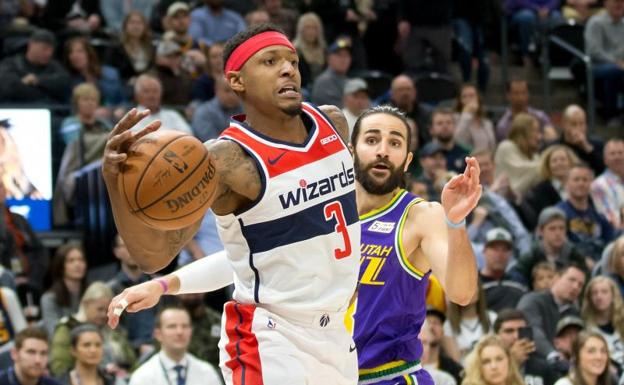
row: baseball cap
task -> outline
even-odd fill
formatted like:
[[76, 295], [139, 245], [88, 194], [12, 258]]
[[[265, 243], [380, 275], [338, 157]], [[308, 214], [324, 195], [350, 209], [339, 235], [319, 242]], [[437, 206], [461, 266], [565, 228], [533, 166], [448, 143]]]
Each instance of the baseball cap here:
[[333, 53], [337, 52], [342, 49], [346, 49], [346, 50], [350, 51], [352, 47], [352, 42], [350, 37], [346, 36], [339, 36], [328, 48], [328, 53]]
[[419, 150], [419, 157], [421, 158], [428, 157], [432, 156], [437, 153], [441, 153], [444, 154], [445, 150], [436, 142], [429, 142]]
[[179, 53], [181, 53], [181, 49], [179, 45], [176, 43], [170, 40], [163, 40], [158, 43], [156, 54], [159, 56], [167, 56]]
[[552, 206], [543, 209], [539, 214], [537, 227], [540, 228], [555, 220], [559, 219], [567, 222], [567, 218], [565, 212], [557, 207]]
[[56, 38], [54, 34], [48, 30], [44, 29], [37, 29], [29, 36], [29, 41], [44, 43], [48, 44], [52, 46], [56, 46]]
[[567, 328], [571, 326], [575, 326], [580, 329], [584, 329], [584, 323], [582, 319], [576, 316], [567, 316], [559, 320], [559, 321], [556, 326], [556, 335], [558, 336]]
[[446, 314], [438, 308], [431, 305], [427, 305], [426, 314], [426, 316], [433, 315], [438, 317], [442, 322], [443, 324], [446, 320]]
[[368, 86], [365, 80], [364, 80], [360, 78], [352, 78], [354, 79], [349, 79], [345, 84], [343, 91], [343, 95], [346, 95], [354, 93], [361, 91], [367, 92], [368, 94]]
[[513, 245], [513, 239], [511, 234], [505, 229], [501, 227], [497, 227], [490, 230], [486, 233], [485, 242], [486, 245], [496, 242], [504, 242], [510, 244], [508, 245]]
[[190, 13], [190, 9], [189, 5], [183, 2], [179, 1], [172, 3], [167, 9], [167, 11], [166, 16], [169, 17], [173, 16], [180, 11], [185, 11], [186, 13]]

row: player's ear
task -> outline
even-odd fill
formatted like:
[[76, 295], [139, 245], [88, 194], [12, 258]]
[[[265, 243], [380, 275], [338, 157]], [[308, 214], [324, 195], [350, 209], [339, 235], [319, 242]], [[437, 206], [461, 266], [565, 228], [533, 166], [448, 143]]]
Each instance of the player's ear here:
[[244, 85], [244, 81], [241, 75], [241, 71], [230, 71], [225, 75], [225, 79], [228, 84], [233, 91], [238, 92], [243, 92], [245, 88]]
[[413, 154], [412, 152], [408, 152], [407, 157], [405, 163], [404, 170], [402, 171], [407, 172], [408, 169], [410, 164], [413, 159]]
[[347, 145], [350, 152], [353, 157], [355, 151], [353, 146], [352, 143], [349, 142]]

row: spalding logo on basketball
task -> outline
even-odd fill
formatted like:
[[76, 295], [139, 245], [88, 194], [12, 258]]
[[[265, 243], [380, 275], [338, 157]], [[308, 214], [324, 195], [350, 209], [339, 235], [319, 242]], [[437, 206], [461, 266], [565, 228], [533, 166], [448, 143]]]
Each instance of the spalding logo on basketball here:
[[191, 135], [174, 131], [156, 131], [140, 139], [131, 146], [128, 152], [128, 157], [122, 168], [119, 181], [121, 189], [133, 213], [149, 226], [164, 230], [173, 230], [186, 227], [200, 220], [210, 206], [215, 197], [218, 176], [214, 162], [206, 148], [200, 141]]

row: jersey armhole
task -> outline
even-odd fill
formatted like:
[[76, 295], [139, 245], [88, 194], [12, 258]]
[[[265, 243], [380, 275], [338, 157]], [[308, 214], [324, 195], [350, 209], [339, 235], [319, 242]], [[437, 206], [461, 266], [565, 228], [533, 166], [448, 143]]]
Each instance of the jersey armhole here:
[[426, 274], [428, 274], [430, 270], [427, 272], [423, 272], [412, 265], [406, 252], [404, 247], [402, 238], [404, 226], [411, 207], [425, 201], [423, 198], [415, 198], [406, 207], [400, 219], [398, 229], [395, 236], [395, 244], [397, 252], [397, 256], [400, 264], [402, 267], [409, 275], [418, 280], [422, 280]]
[[[317, 106], [310, 103], [304, 103], [304, 104], [312, 109], [322, 117], [327, 123], [332, 130], [337, 136], [345, 148], [346, 149], [350, 151], [349, 148], [348, 143], [343, 139], [341, 135], [338, 131], [330, 117]], [[349, 140], [349, 138], [346, 139]]]

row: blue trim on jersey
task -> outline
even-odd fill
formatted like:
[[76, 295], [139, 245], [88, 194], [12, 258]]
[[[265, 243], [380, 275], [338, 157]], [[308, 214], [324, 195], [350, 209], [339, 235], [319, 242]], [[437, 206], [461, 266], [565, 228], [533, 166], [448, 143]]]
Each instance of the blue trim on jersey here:
[[[254, 273], [255, 278], [254, 283], [254, 300], [256, 303], [260, 303], [259, 298], [259, 291], [260, 281], [259, 272], [257, 268], [255, 266], [253, 261], [254, 253], [250, 251], [249, 258], [249, 264], [250, 268]], [[239, 225], [241, 229], [245, 229], [242, 221], [239, 217], [238, 219]]]
[[[309, 120], [312, 124], [312, 126], [304, 143], [300, 144], [278, 140], [274, 138], [268, 136], [254, 129], [248, 124], [244, 121], [240, 121], [236, 119], [232, 119], [235, 123], [243, 127], [264, 140], [274, 143], [289, 146], [295, 148], [301, 149], [306, 147], [315, 136], [319, 129], [318, 125], [311, 113], [302, 108], [302, 114], [300, 114], [301, 118]], [[306, 131], [308, 126], [306, 124]]]
[[293, 214], [270, 221], [246, 226], [241, 221], [241, 231], [248, 244], [251, 254], [263, 252], [279, 247], [335, 232], [336, 220], [324, 220], [325, 216], [324, 209], [328, 203], [337, 201], [341, 203], [347, 226], [359, 221], [355, 200], [355, 191], [350, 191], [344, 195], [324, 201], [318, 204]]

